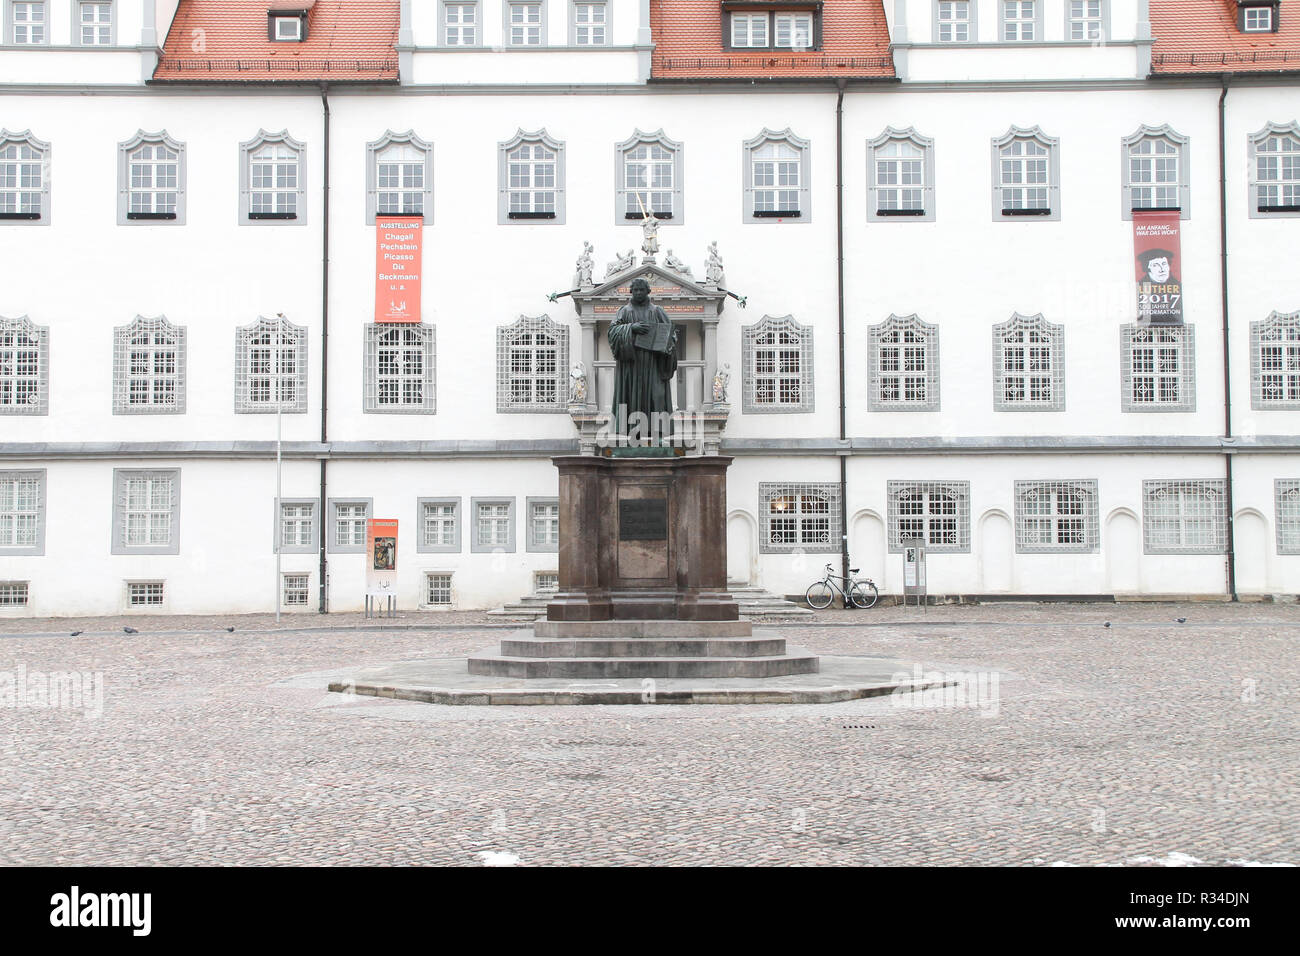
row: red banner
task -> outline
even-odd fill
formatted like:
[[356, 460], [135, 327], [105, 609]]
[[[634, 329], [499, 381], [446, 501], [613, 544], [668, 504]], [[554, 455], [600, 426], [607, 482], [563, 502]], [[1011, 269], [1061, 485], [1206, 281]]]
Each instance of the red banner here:
[[420, 323], [421, 306], [422, 236], [423, 219], [419, 217], [385, 217], [376, 215], [376, 286], [375, 319], [376, 323]]
[[1137, 325], [1152, 325], [1183, 326], [1183, 295], [1181, 283], [1180, 215], [1179, 211], [1155, 211], [1133, 210], [1135, 263], [1137, 284]]

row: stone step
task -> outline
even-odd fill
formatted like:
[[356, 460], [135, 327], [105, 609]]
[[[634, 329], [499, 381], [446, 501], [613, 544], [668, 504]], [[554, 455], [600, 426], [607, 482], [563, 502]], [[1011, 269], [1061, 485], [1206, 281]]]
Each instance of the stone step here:
[[788, 653], [779, 656], [736, 658], [588, 658], [536, 659], [485, 652], [469, 657], [467, 664], [470, 675], [517, 678], [608, 679], [643, 678], [763, 678], [818, 673], [818, 658], [798, 648], [790, 648]]
[[752, 624], [747, 621], [691, 621], [630, 619], [603, 621], [557, 621], [539, 620], [533, 626], [531, 635], [526, 632], [512, 636], [530, 636], [541, 638], [589, 638], [622, 639], [656, 638], [667, 639], [747, 638], [752, 636]]
[[520, 638], [505, 638], [500, 644], [502, 656], [522, 658], [590, 659], [603, 658], [735, 658], [780, 657], [786, 653], [786, 640], [779, 638], [741, 638], [671, 639], [642, 638], [624, 639], [586, 638]]
[[[761, 588], [753, 586], [729, 587], [728, 591], [735, 599], [742, 615], [793, 619], [813, 617], [812, 611]], [[517, 601], [487, 612], [489, 615], [524, 619], [545, 617], [546, 605], [551, 599], [550, 595], [527, 595]]]

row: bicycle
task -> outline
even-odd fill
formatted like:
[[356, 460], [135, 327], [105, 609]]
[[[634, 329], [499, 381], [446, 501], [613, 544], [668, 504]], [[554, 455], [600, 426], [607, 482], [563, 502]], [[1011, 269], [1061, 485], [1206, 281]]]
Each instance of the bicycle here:
[[[860, 580], [851, 577], [859, 571], [857, 567], [849, 569], [849, 577], [832, 574], [832, 565], [828, 563], [825, 567], [825, 575], [823, 579], [810, 585], [805, 596], [809, 606], [816, 609], [824, 609], [830, 606], [834, 598], [834, 593], [838, 591], [845, 606], [851, 606], [862, 609], [869, 609], [877, 603], [879, 595], [878, 588], [870, 578], [864, 578]], [[835, 580], [842, 581], [844, 585], [836, 585]]]

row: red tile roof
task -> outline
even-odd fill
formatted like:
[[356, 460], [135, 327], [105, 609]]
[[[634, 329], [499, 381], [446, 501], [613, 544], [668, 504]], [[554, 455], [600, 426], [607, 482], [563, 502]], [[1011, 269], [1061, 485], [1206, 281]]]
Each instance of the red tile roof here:
[[[702, 79], [782, 79], [820, 77], [894, 77], [890, 41], [882, 0], [822, 0], [822, 50], [801, 52], [768, 50], [744, 51], [724, 49], [722, 3], [717, 0], [651, 0], [651, 28], [655, 44], [651, 72], [651, 80]], [[760, 0], [747, 6], [760, 10], [786, 11], [810, 9], [811, 4]]]
[[1152, 73], [1158, 75], [1278, 72], [1300, 72], [1300, 0], [1281, 0], [1277, 33], [1242, 33], [1238, 27], [1236, 0], [1150, 0], [1150, 19], [1155, 40], [1153, 48]]
[[[399, 25], [399, 0], [181, 0], [153, 80], [192, 83], [266, 82], [291, 83], [397, 81], [399, 60], [394, 49]], [[308, 8], [307, 38], [300, 43], [268, 40], [268, 11], [300, 11]]]

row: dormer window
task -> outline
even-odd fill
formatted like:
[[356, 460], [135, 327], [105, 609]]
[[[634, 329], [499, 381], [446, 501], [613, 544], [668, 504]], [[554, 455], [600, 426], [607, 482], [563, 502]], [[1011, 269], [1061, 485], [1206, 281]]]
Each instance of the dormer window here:
[[1238, 2], [1238, 24], [1241, 31], [1247, 33], [1277, 32], [1278, 26], [1278, 3], [1274, 0], [1266, 0], [1266, 2]]
[[268, 39], [275, 42], [300, 42], [306, 39], [307, 33], [307, 10], [273, 10], [268, 13]]
[[791, 2], [786, 9], [773, 12], [770, 4], [758, 4], [741, 0], [731, 0], [723, 3], [724, 31], [724, 47], [729, 50], [741, 50], [756, 49], [797, 52], [820, 49], [821, 39], [820, 4]]

